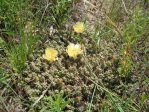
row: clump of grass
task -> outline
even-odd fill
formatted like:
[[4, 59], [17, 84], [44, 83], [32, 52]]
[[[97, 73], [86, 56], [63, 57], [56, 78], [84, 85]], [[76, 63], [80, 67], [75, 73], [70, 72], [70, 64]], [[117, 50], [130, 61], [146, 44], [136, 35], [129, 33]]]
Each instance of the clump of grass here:
[[147, 34], [147, 30], [148, 28], [147, 24], [149, 24], [149, 19], [147, 18], [148, 14], [147, 13], [145, 14], [140, 10], [139, 10], [135, 12], [134, 13], [132, 16], [131, 20], [124, 26], [123, 33], [123, 45], [121, 51], [122, 49], [121, 56], [121, 63], [119, 69], [119, 73], [125, 75], [129, 74], [132, 70], [134, 65], [133, 64], [132, 58], [133, 54], [132, 54], [134, 47], [139, 39], [141, 39], [143, 35]]
[[127, 99], [127, 101], [125, 101], [109, 94], [107, 94], [104, 102], [102, 107], [100, 111], [103, 112], [107, 111], [112, 112], [110, 111], [119, 112], [124, 112], [127, 111], [125, 112], [129, 111], [138, 112], [138, 108], [135, 107], [132, 103], [130, 98]]
[[102, 40], [100, 39], [109, 39], [114, 38], [112, 37], [116, 34], [112, 31], [114, 30], [110, 27], [108, 26], [110, 25], [106, 24], [102, 23], [103, 24], [98, 24], [96, 25], [94, 33], [92, 37], [93, 41], [99, 46], [101, 45], [100, 41]]
[[[16, 72], [20, 72], [24, 69], [26, 65], [25, 64], [28, 57], [32, 52], [35, 47], [36, 42], [39, 40], [39, 39], [35, 33], [36, 33], [36, 29], [31, 26], [31, 25], [27, 27], [25, 26], [32, 16], [33, 16], [31, 10], [30, 3], [29, 1], [19, 0], [21, 1], [15, 0], [2, 0], [1, 9], [0, 11], [2, 12], [0, 16], [2, 28], [1, 32], [1, 36], [4, 41], [5, 41], [5, 46], [3, 43], [3, 48], [7, 54], [10, 60], [10, 64], [12, 67]], [[26, 31], [27, 29], [27, 33]]]
[[47, 110], [49, 110], [51, 110], [51, 112], [63, 112], [65, 107], [69, 104], [69, 101], [66, 101], [64, 97], [63, 99], [63, 95], [59, 94], [57, 95], [56, 95], [53, 97], [47, 97], [46, 99], [49, 103], [49, 109], [48, 108], [48, 107], [47, 105]]
[[[0, 68], [0, 75], [1, 73], [0, 78], [0, 83], [2, 83], [6, 82], [7, 77], [5, 76], [5, 72], [3, 68]], [[1, 61], [0, 63], [1, 65]]]
[[20, 33], [21, 38], [18, 44], [14, 43], [7, 43], [6, 46], [6, 50], [11, 63], [11, 65], [16, 72], [20, 72], [26, 67], [25, 62], [26, 64], [27, 59], [30, 55], [35, 47], [36, 44], [39, 39], [39, 37], [35, 35], [34, 36], [32, 32], [28, 33], [21, 32], [23, 33]]
[[41, 112], [50, 112], [48, 111], [53, 112], [64, 112], [64, 110], [66, 107], [70, 102], [71, 101], [67, 100], [67, 97], [64, 97], [64, 94], [60, 92], [61, 93], [56, 94], [52, 96], [45, 96], [43, 99], [43, 105], [42, 103], [43, 106], [39, 108], [43, 108], [41, 110]]

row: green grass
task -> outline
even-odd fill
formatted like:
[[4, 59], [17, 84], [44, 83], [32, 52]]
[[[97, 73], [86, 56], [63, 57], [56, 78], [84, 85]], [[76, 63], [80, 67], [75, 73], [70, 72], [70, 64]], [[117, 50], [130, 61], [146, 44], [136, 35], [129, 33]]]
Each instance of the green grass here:
[[6, 44], [6, 48], [8, 56], [10, 60], [12, 66], [14, 70], [17, 70], [15, 71], [20, 72], [24, 70], [26, 66], [26, 62], [28, 58], [31, 54], [33, 51], [33, 50], [36, 46], [36, 44], [39, 39], [39, 37], [37, 36], [32, 35], [34, 34], [22, 34], [21, 37], [22, 35], [20, 43], [18, 45], [12, 44], [14, 43], [7, 45]]
[[67, 101], [66, 98], [63, 97], [63, 94], [62, 94], [58, 93], [60, 94], [55, 95], [52, 97], [47, 97], [43, 98], [45, 99], [47, 103], [43, 112], [47, 112], [45, 111], [49, 112], [47, 111], [54, 112], [64, 112], [64, 108], [68, 105], [70, 101]]
[[42, 100], [38, 102], [38, 105], [37, 103], [35, 107], [34, 105], [34, 110], [37, 111], [39, 111], [35, 109], [40, 108], [40, 112], [64, 112], [66, 107], [70, 104], [70, 101], [66, 96], [65, 97], [63, 92], [60, 92], [53, 95], [49, 96], [45, 96], [41, 99]]
[[148, 13], [144, 13], [140, 10], [137, 10], [132, 16], [131, 20], [126, 23], [125, 27], [124, 25], [123, 37], [123, 41], [122, 50], [121, 48], [122, 52], [121, 53], [122, 57], [121, 61], [125, 62], [127, 64], [122, 63], [120, 64], [119, 73], [123, 75], [125, 75], [129, 74], [130, 71], [132, 71], [134, 64], [133, 66], [132, 58], [133, 54], [132, 53], [134, 47], [139, 39], [141, 39], [142, 36], [148, 32], [147, 29], [149, 29], [148, 25], [146, 24], [149, 24], [149, 20], [148, 15], [149, 17]]
[[70, 16], [71, 11], [70, 7], [71, 7], [74, 0], [52, 0], [51, 5], [52, 3], [52, 5], [49, 10], [51, 13], [52, 19], [51, 17], [53, 24], [54, 22], [54, 26], [55, 24], [57, 28], [61, 28], [65, 26], [64, 25], [70, 17], [69, 14]]
[[7, 77], [6, 77], [4, 69], [0, 68], [0, 75], [1, 73], [0, 78], [0, 83], [2, 83], [6, 82]]
[[[2, 11], [0, 18], [1, 16], [1, 23], [3, 26], [1, 32], [1, 38], [5, 41], [5, 45], [3, 46], [6, 51], [8, 57], [10, 61], [12, 68], [18, 72], [21, 72], [25, 67], [25, 63], [27, 59], [28, 56], [30, 55], [34, 48], [38, 39], [36, 36], [33, 36], [33, 30], [32, 28], [28, 28], [29, 32], [25, 32], [25, 26], [27, 23], [28, 19], [32, 18], [31, 17], [30, 10], [30, 6], [29, 1], [19, 0], [21, 1], [16, 0], [10, 1], [12, 0], [3, 0], [1, 4], [1, 13]], [[31, 27], [30, 25], [29, 27]], [[29, 7], [26, 7], [27, 6]]]

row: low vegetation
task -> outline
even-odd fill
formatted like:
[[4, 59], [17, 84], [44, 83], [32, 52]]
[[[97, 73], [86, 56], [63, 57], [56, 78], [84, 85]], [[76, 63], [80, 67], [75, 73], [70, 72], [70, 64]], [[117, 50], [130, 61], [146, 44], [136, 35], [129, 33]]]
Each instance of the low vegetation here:
[[148, 112], [149, 110], [149, 38], [149, 1], [147, 0], [94, 0], [1, 0], [0, 9], [0, 95], [0, 112]]

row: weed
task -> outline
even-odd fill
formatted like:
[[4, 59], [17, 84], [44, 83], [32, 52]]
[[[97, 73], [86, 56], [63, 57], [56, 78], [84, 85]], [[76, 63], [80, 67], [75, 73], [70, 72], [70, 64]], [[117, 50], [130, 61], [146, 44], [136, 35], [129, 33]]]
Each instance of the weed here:
[[73, 3], [73, 0], [53, 0], [51, 1], [51, 5], [49, 9], [49, 10], [51, 13], [50, 14], [50, 18], [48, 19], [52, 20], [52, 21], [57, 28], [59, 28], [63, 27], [63, 26], [67, 21], [69, 17], [69, 15], [71, 11], [71, 9], [70, 9]]
[[[7, 78], [5, 74], [5, 72], [3, 68], [0, 68], [0, 75], [1, 73], [0, 78], [0, 83], [5, 83]], [[1, 61], [0, 63], [1, 65]]]
[[[115, 112], [125, 112], [129, 111], [138, 112], [138, 110], [133, 107], [131, 103], [131, 100], [130, 102], [128, 98], [127, 101], [124, 101], [116, 97], [112, 96], [109, 94], [107, 94], [106, 100], [107, 104], [105, 106], [104, 105], [102, 110], [104, 110], [108, 108], [112, 108], [110, 110], [114, 111]], [[108, 106], [109, 105], [109, 107], [105, 107]], [[105, 111], [103, 111], [101, 111], [103, 112]]]
[[[36, 33], [35, 31], [36, 29], [31, 26], [33, 24], [27, 25], [29, 26], [24, 28], [24, 25], [26, 25], [28, 20], [32, 15], [31, 14], [30, 8], [29, 1], [19, 0], [21, 1], [15, 0], [3, 0], [1, 5], [1, 9], [0, 11], [3, 13], [0, 15], [2, 22], [1, 21], [2, 26], [1, 35], [3, 39], [5, 42], [5, 44], [3, 44], [3, 48], [7, 54], [10, 60], [10, 63], [12, 67], [16, 72], [20, 72], [24, 69], [26, 65], [25, 65], [27, 58], [32, 52], [35, 47], [36, 42], [39, 40], [39, 39], [35, 33]], [[29, 7], [26, 7], [27, 6]]]
[[132, 19], [125, 25], [123, 33], [123, 42], [124, 42], [122, 47], [121, 50], [122, 50], [121, 55], [122, 58], [121, 59], [120, 67], [118, 69], [119, 73], [125, 75], [129, 74], [132, 70], [134, 66], [133, 64], [132, 57], [133, 56], [132, 51], [134, 47], [137, 42], [137, 40], [141, 38], [141, 36], [147, 33], [147, 29], [149, 28], [147, 24], [149, 23], [149, 18], [147, 18], [147, 15], [149, 14], [143, 14], [143, 12], [139, 10], [140, 11], [135, 12], [132, 16]]
[[0, 48], [2, 48], [5, 42], [0, 36]]
[[93, 94], [92, 95], [90, 104], [89, 104], [87, 112], [91, 112], [92, 109], [91, 108], [93, 100], [96, 90], [96, 84], [94, 87]]
[[101, 25], [96, 25], [94, 33], [92, 37], [93, 41], [99, 46], [102, 45], [100, 43], [101, 39], [110, 39], [115, 35], [112, 28], [105, 24], [99, 24]]
[[50, 97], [46, 97], [44, 98], [45, 102], [44, 101], [45, 105], [45, 108], [42, 109], [42, 111], [46, 112], [50, 112], [48, 111], [53, 112], [64, 112], [64, 108], [71, 102], [68, 100], [67, 101], [65, 96], [64, 98], [62, 93], [58, 93], [60, 94], [57, 94], [53, 96]]
[[7, 43], [6, 47], [7, 53], [11, 63], [11, 65], [16, 72], [20, 72], [24, 69], [26, 65], [25, 64], [27, 60], [27, 59], [32, 52], [35, 47], [36, 42], [38, 41], [38, 37], [32, 35], [28, 35], [22, 34], [22, 37], [20, 43], [15, 45], [16, 44], [12, 44], [14, 43], [8, 45]]

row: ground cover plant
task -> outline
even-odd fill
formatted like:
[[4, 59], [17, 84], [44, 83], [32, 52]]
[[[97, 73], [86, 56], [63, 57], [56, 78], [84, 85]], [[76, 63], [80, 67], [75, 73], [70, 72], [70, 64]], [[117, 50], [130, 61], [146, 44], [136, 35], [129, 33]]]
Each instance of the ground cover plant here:
[[149, 110], [149, 0], [75, 0], [1, 0], [0, 3], [0, 112], [148, 112]]

